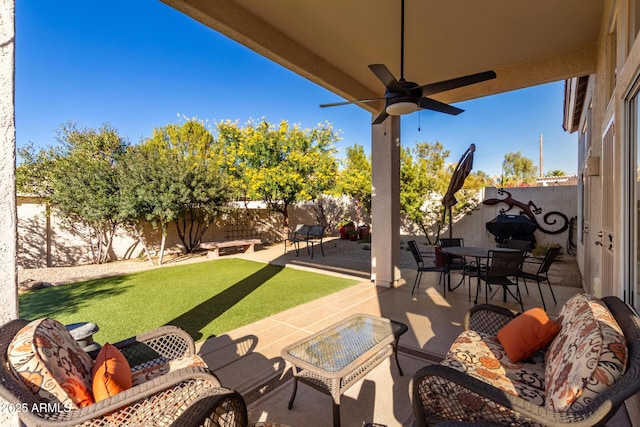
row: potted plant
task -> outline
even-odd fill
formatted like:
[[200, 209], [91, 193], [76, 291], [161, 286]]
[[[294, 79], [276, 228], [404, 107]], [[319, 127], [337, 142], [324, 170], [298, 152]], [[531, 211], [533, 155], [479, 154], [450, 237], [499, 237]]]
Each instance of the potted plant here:
[[370, 229], [371, 228], [367, 225], [362, 225], [358, 227], [359, 238], [362, 240], [367, 239], [369, 235]]
[[360, 236], [358, 230], [355, 226], [356, 225], [353, 225], [347, 229], [348, 235], [348, 239], [352, 241], [356, 241], [359, 240]]
[[349, 219], [345, 219], [339, 223], [339, 230], [340, 238], [346, 240], [354, 240], [351, 237], [352, 233], [356, 232], [356, 236], [358, 234], [354, 223]]

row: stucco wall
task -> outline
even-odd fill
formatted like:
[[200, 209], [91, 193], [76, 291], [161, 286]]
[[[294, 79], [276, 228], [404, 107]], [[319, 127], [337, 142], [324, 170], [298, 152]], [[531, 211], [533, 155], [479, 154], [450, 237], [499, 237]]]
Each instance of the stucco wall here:
[[14, 92], [15, 2], [9, 0], [0, 2], [0, 324], [17, 317], [17, 297], [16, 242], [17, 222], [15, 190], [15, 163], [16, 159], [14, 99]]
[[[92, 263], [90, 244], [68, 230], [54, 213], [48, 213], [45, 206], [39, 198], [31, 196], [19, 196], [17, 200], [18, 230], [18, 240], [17, 261], [20, 268], [35, 268], [67, 266]], [[281, 241], [284, 237], [282, 215], [270, 212], [258, 205], [221, 218], [207, 229], [202, 238], [203, 242], [256, 238], [266, 243]], [[143, 253], [143, 246], [124, 228], [119, 228], [113, 240], [110, 260], [135, 258]], [[346, 215], [355, 217], [353, 208], [340, 199], [323, 203], [325, 219], [331, 226], [327, 234], [335, 234], [337, 222]], [[314, 202], [289, 208], [289, 217], [290, 225], [320, 223]], [[144, 226], [143, 235], [152, 256], [159, 252], [161, 237], [161, 231], [148, 223]], [[184, 252], [183, 245], [174, 223], [170, 223], [168, 229], [165, 254]]]
[[[17, 223], [15, 181], [15, 151], [16, 147], [15, 126], [14, 92], [15, 26], [15, 0], [5, 0], [0, 3], [0, 231], [0, 325], [17, 317], [17, 277], [16, 262], [17, 234]], [[7, 426], [17, 426], [18, 422], [16, 414], [9, 411], [0, 411], [0, 425]]]
[[[532, 187], [507, 189], [511, 194], [512, 198], [525, 204], [532, 202], [543, 211], [535, 218], [547, 230], [557, 230], [564, 221], [558, 221], [556, 226], [544, 224], [543, 216], [548, 212], [557, 211], [562, 213], [569, 219], [577, 215], [577, 186], [548, 186], [546, 187]], [[463, 237], [466, 246], [490, 246], [495, 245], [495, 237], [486, 231], [486, 223], [494, 218], [499, 214], [501, 209], [508, 210], [509, 206], [503, 203], [493, 205], [481, 204], [472, 212], [452, 225], [452, 235], [456, 237]], [[546, 234], [536, 229], [534, 235], [538, 244], [546, 244], [557, 243], [566, 248], [567, 239], [569, 231], [567, 230], [559, 234]], [[490, 187], [484, 189], [480, 200], [495, 199], [505, 199], [506, 195], [498, 195], [498, 188]], [[520, 213], [520, 209], [514, 207], [506, 213], [516, 215]], [[441, 232], [441, 237], [448, 237], [450, 231], [446, 228]]]
[[[36, 268], [50, 266], [67, 266], [91, 262], [90, 250], [87, 244], [63, 228], [59, 219], [52, 215], [47, 219], [45, 207], [36, 197], [18, 197], [19, 236], [18, 265], [23, 268]], [[251, 238], [258, 238], [267, 243], [281, 240], [282, 218], [258, 206], [221, 220], [211, 225], [203, 237], [203, 242]], [[509, 189], [514, 199], [526, 204], [531, 201], [542, 210], [538, 223], [543, 224], [541, 217], [547, 212], [558, 211], [570, 218], [576, 215], [577, 188], [573, 186], [556, 186]], [[494, 237], [486, 231], [485, 223], [496, 217], [501, 209], [508, 209], [506, 205], [499, 204], [491, 206], [483, 205], [453, 224], [453, 235], [464, 237], [466, 245], [494, 245]], [[139, 256], [143, 248], [125, 229], [119, 229], [113, 241], [112, 259], [126, 259]], [[328, 234], [333, 235], [337, 234], [337, 221], [347, 216], [351, 218], [356, 217], [353, 207], [344, 200], [334, 200], [324, 204], [324, 215], [329, 224]], [[312, 203], [298, 205], [290, 209], [290, 225], [319, 223], [317, 205]], [[153, 256], [158, 252], [161, 238], [160, 231], [147, 224], [144, 231], [145, 239]], [[169, 227], [166, 248], [167, 253], [181, 253], [183, 247], [175, 226], [172, 222]], [[567, 231], [557, 235], [551, 235], [536, 231], [535, 236], [538, 243], [559, 243], [565, 246], [567, 238]], [[480, 195], [482, 200], [492, 198], [503, 199], [496, 188], [485, 188]], [[508, 214], [518, 214], [520, 210], [513, 208]], [[229, 225], [233, 221], [244, 223], [234, 227]], [[444, 228], [442, 236], [448, 235], [448, 229]], [[368, 224], [367, 217], [360, 221]]]

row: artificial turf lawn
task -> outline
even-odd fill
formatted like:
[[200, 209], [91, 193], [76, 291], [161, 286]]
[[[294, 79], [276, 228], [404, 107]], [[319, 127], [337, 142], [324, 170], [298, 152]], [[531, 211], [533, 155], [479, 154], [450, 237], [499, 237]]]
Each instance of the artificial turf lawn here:
[[354, 285], [359, 281], [238, 259], [224, 259], [215, 261], [161, 268], [139, 273], [99, 279], [52, 287], [30, 292], [19, 297], [20, 318], [32, 320], [43, 317], [55, 318], [64, 324], [86, 321], [95, 322], [101, 328], [94, 338], [98, 343], [115, 342], [142, 332], [167, 324], [179, 326], [189, 332], [196, 341], [226, 332], [285, 310]]

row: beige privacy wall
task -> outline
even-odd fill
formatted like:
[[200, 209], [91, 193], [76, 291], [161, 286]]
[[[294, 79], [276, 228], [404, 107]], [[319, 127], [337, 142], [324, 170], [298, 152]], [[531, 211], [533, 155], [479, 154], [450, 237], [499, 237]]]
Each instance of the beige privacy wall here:
[[[546, 229], [557, 230], [564, 221], [557, 217], [549, 217], [557, 220], [556, 225], [545, 225], [542, 217], [547, 213], [555, 211], [561, 212], [569, 219], [577, 215], [577, 186], [553, 186], [551, 187], [529, 187], [505, 189], [511, 193], [512, 198], [527, 205], [531, 202], [541, 209], [541, 213], [536, 216], [537, 222]], [[463, 237], [466, 246], [477, 245], [491, 245], [495, 244], [494, 236], [486, 231], [486, 223], [494, 218], [499, 214], [501, 209], [508, 209], [509, 205], [502, 203], [490, 206], [482, 204], [470, 214], [454, 224], [452, 228], [454, 237]], [[538, 244], [558, 243], [565, 247], [567, 242], [568, 230], [558, 234], [546, 234], [536, 229], [534, 235]], [[506, 195], [499, 195], [496, 187], [484, 188], [481, 200], [493, 199], [505, 199]], [[514, 207], [506, 213], [518, 215], [522, 209]], [[442, 234], [448, 236], [448, 229]]]
[[[66, 266], [91, 262], [90, 252], [86, 243], [66, 230], [55, 215], [47, 216], [45, 206], [35, 197], [18, 197], [18, 266], [25, 268], [37, 268], [49, 266]], [[251, 220], [234, 228], [224, 221], [212, 225], [204, 236], [203, 241], [218, 241], [242, 238], [260, 238], [265, 244], [282, 241], [281, 222], [277, 214], [270, 213], [261, 206], [254, 206], [249, 209]], [[560, 211], [569, 218], [576, 215], [577, 186], [558, 186], [509, 189], [513, 198], [526, 204], [532, 201], [543, 211], [540, 217], [551, 211]], [[493, 237], [486, 232], [485, 223], [497, 216], [501, 208], [508, 209], [507, 205], [486, 206], [481, 204], [470, 214], [453, 224], [453, 235], [465, 238], [465, 245], [494, 245]], [[127, 259], [139, 256], [143, 248], [122, 228], [114, 239], [112, 259]], [[312, 224], [318, 222], [318, 214], [313, 203], [305, 203], [290, 209], [290, 223], [293, 228], [298, 224]], [[355, 218], [353, 206], [345, 206], [343, 201], [341, 207], [326, 208], [324, 215], [330, 218], [332, 223], [328, 230], [328, 235], [337, 235], [337, 221], [346, 216]], [[170, 224], [166, 248], [169, 253], [182, 252], [182, 246], [174, 224]], [[538, 243], [555, 243], [566, 244], [568, 231], [555, 235], [549, 235], [536, 231], [535, 235]], [[160, 233], [148, 223], [145, 229], [145, 235], [153, 255], [159, 249]], [[480, 199], [505, 198], [498, 195], [496, 188], [486, 188], [481, 192]], [[514, 208], [508, 212], [517, 215], [520, 209]], [[448, 230], [444, 228], [442, 236], [448, 235]], [[366, 218], [360, 222], [369, 223]], [[411, 233], [403, 231], [405, 235]]]

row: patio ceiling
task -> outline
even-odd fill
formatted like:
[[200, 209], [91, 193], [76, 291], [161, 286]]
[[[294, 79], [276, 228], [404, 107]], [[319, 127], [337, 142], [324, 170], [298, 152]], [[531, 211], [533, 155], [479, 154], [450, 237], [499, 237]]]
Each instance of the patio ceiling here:
[[[420, 85], [493, 69], [498, 77], [494, 80], [438, 94], [432, 97], [445, 102], [456, 102], [583, 75], [595, 72], [596, 56], [595, 45], [603, 17], [604, 0], [543, 0], [520, 2], [509, 0], [460, 0], [456, 1], [406, 0], [405, 78]], [[400, 0], [318, 0], [310, 1], [288, 0], [267, 1], [259, 0], [162, 0], [167, 4], [287, 68], [349, 100], [384, 96], [384, 88], [366, 65], [376, 63], [384, 63], [396, 77], [400, 78]], [[380, 111], [382, 104], [360, 104], [372, 112]]]

